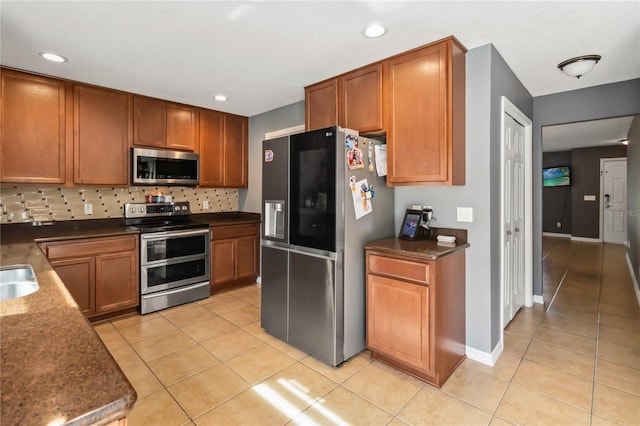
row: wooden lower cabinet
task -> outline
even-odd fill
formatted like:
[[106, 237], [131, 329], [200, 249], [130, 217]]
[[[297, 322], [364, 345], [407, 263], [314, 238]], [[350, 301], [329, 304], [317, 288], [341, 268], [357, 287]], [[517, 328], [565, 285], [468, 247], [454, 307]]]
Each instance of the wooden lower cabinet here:
[[81, 239], [42, 243], [40, 246], [58, 275], [64, 283], [85, 316], [90, 318], [137, 307], [139, 303], [139, 267], [138, 236], [125, 236]]
[[255, 280], [259, 274], [259, 224], [250, 224], [222, 226], [211, 227], [212, 240], [211, 283], [213, 287], [225, 284], [250, 282]]
[[454, 370], [465, 359], [465, 252], [461, 250], [436, 260], [428, 260], [368, 250], [366, 254], [367, 276], [367, 345], [375, 358], [401, 369], [437, 387], [441, 387]]

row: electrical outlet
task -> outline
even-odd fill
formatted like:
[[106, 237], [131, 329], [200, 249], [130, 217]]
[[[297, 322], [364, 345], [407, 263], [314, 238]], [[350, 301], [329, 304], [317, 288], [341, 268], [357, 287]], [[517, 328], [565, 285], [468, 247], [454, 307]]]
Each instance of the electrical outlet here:
[[91, 215], [92, 213], [92, 204], [90, 203], [85, 203], [84, 206], [84, 213], [87, 215]]
[[209, 209], [210, 207], [210, 202], [208, 200], [204, 200], [203, 203], [203, 209]]
[[557, 222], [556, 225], [557, 228], [561, 228], [562, 226], [561, 222]]

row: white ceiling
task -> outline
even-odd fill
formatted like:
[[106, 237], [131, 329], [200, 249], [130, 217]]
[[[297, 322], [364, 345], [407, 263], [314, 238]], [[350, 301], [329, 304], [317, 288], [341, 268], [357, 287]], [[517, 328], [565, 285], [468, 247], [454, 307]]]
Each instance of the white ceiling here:
[[[631, 79], [640, 78], [640, 2], [583, 1], [412, 1], [251, 1], [48, 1], [42, 2], [1, 0], [0, 5], [0, 61], [3, 65], [247, 116], [251, 116], [302, 100], [305, 86], [369, 63], [451, 35], [456, 36], [469, 50], [492, 42], [532, 96], [538, 96]], [[557, 69], [557, 64], [566, 59], [586, 54], [601, 54], [602, 59], [592, 72], [578, 79], [567, 77]], [[388, 34], [378, 40], [366, 39], [360, 34], [365, 25], [377, 21], [388, 28]], [[40, 51], [54, 51], [70, 59], [66, 64], [49, 63], [38, 56]], [[211, 99], [217, 93], [225, 93], [230, 99], [222, 104]]]
[[566, 124], [543, 127], [542, 134], [543, 152], [559, 151], [568, 151], [577, 148], [582, 148], [620, 144], [622, 139], [627, 139], [629, 130], [634, 116], [624, 117]]

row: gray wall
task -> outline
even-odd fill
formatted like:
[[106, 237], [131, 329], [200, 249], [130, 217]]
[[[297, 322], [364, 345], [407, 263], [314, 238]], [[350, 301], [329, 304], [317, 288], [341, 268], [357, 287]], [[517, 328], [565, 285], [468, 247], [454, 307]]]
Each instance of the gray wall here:
[[[567, 234], [571, 234], [572, 230], [571, 219], [572, 215], [571, 186], [565, 187], [543, 187], [543, 232]], [[571, 151], [560, 151], [556, 152], [543, 153], [543, 167], [552, 167], [570, 165], [572, 160]], [[560, 229], [556, 226], [558, 222], [562, 223]]]
[[239, 190], [239, 210], [243, 211], [261, 213], [262, 169], [262, 143], [265, 133], [292, 127], [303, 124], [305, 117], [304, 101], [296, 103], [260, 114], [249, 118], [249, 145], [248, 152], [249, 182], [248, 189]]
[[[500, 263], [499, 254], [500, 178], [501, 96], [505, 96], [529, 117], [533, 116], [532, 97], [516, 77], [493, 46], [489, 44], [469, 51], [466, 58], [466, 185], [458, 187], [396, 187], [395, 223], [398, 230], [406, 208], [413, 204], [431, 205], [434, 210], [434, 226], [467, 229], [470, 246], [466, 254], [466, 323], [467, 345], [484, 352], [490, 353], [499, 341], [501, 335], [500, 322]], [[473, 207], [473, 223], [459, 223], [456, 219], [456, 207]]]
[[[572, 196], [572, 236], [596, 239], [600, 238], [599, 232], [600, 210], [600, 158], [626, 157], [627, 148], [623, 145], [616, 146], [574, 149], [572, 153], [572, 184], [571, 188]], [[596, 201], [584, 201], [584, 195], [596, 195]]]
[[628, 220], [628, 238], [630, 242], [628, 253], [636, 278], [636, 282], [640, 282], [640, 116], [636, 116], [633, 121], [631, 127], [628, 137], [629, 143], [627, 151], [627, 162], [628, 202], [629, 213]]
[[640, 79], [626, 81], [537, 97], [533, 99], [533, 194], [533, 260], [533, 276], [534, 294], [542, 295], [542, 185], [535, 182], [542, 182], [542, 142], [541, 138], [543, 126], [634, 115], [640, 114]]

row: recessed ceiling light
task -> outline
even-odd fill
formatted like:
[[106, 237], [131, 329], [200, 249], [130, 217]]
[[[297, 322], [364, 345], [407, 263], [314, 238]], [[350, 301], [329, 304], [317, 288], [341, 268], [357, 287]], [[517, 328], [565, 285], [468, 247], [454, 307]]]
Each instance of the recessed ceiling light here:
[[363, 30], [363, 35], [368, 38], [375, 38], [380, 37], [386, 33], [386, 28], [383, 26], [379, 24], [372, 24], [368, 26]]
[[48, 52], [40, 52], [39, 55], [44, 58], [50, 61], [60, 63], [68, 62], [68, 59], [65, 57], [54, 53]]
[[222, 95], [215, 95], [214, 98], [215, 100], [220, 101], [227, 101], [228, 98], [226, 96]]

